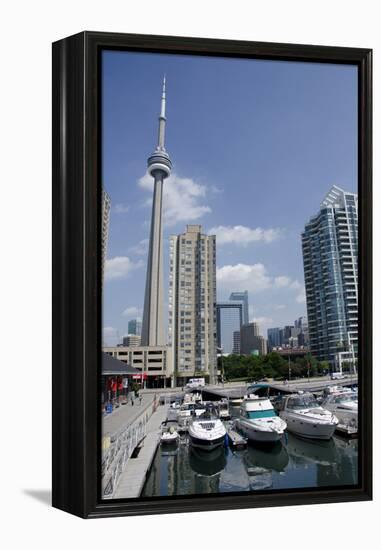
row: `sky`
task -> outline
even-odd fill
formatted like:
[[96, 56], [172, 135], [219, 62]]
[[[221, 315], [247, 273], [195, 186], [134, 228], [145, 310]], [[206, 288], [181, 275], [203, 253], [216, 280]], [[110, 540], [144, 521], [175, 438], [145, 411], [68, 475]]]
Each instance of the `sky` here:
[[348, 191], [357, 193], [357, 67], [348, 65], [138, 53], [134, 52], [104, 51], [102, 62], [102, 173], [103, 185], [112, 201], [104, 290], [103, 319], [104, 345], [116, 345], [127, 332], [128, 319], [142, 316], [152, 198], [153, 180], [146, 172], [146, 160], [156, 147], [162, 80], [165, 73], [167, 84], [167, 106], [166, 147], [173, 164], [172, 174], [164, 183], [164, 261], [166, 282], [168, 278], [168, 236], [183, 233], [187, 224], [201, 224], [203, 232], [217, 235], [217, 300], [227, 300], [232, 291], [249, 290], [250, 319], [258, 322], [263, 336], [269, 327], [281, 327], [306, 314], [301, 239], [301, 233], [307, 220], [318, 211], [321, 202], [334, 183]]

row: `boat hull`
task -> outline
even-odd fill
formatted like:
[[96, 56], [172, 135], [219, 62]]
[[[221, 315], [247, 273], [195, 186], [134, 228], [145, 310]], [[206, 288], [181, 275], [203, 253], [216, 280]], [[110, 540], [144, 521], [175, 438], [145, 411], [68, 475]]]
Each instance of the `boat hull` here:
[[225, 437], [225, 435], [220, 436], [214, 439], [206, 439], [195, 436], [189, 433], [189, 437], [190, 443], [193, 447], [204, 450], [212, 450], [223, 445]]
[[336, 423], [328, 424], [330, 423], [319, 423], [302, 419], [288, 415], [282, 415], [281, 413], [281, 417], [287, 422], [287, 430], [292, 433], [301, 437], [309, 439], [316, 439], [327, 440], [331, 439], [336, 429], [337, 425]]
[[243, 421], [238, 421], [238, 426], [241, 431], [250, 441], [264, 443], [274, 443], [279, 442], [284, 432], [272, 430], [273, 431], [266, 430], [262, 430]]

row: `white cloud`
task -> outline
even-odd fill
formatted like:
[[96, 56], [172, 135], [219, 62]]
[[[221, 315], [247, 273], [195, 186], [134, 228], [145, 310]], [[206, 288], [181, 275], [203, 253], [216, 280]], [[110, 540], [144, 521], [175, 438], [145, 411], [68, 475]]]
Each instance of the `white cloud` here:
[[303, 290], [301, 285], [297, 280], [293, 280], [289, 277], [283, 275], [274, 277], [268, 274], [267, 270], [263, 264], [259, 263], [251, 265], [243, 264], [227, 265], [217, 268], [216, 276], [219, 287], [228, 290], [232, 288], [236, 290], [247, 290], [251, 293], [256, 293], [270, 289], [283, 289], [298, 290], [300, 294]]
[[217, 269], [216, 277], [219, 285], [226, 288], [233, 288], [236, 290], [248, 290], [253, 293], [271, 288], [272, 284], [272, 280], [267, 273], [265, 266], [259, 263], [251, 265], [244, 264], [226, 265]]
[[[191, 222], [200, 218], [206, 214], [211, 212], [211, 208], [207, 205], [203, 204], [207, 190], [206, 186], [200, 184], [189, 178], [179, 178], [176, 174], [172, 174], [164, 183], [163, 207], [163, 213], [164, 221], [167, 226], [173, 226], [180, 222]], [[138, 180], [138, 184], [142, 189], [153, 192], [153, 178], [147, 174]], [[152, 196], [144, 203], [148, 205], [152, 204]]]
[[259, 227], [257, 228], [250, 228], [242, 225], [230, 226], [221, 226], [223, 225], [211, 228], [208, 232], [210, 234], [216, 235], [218, 245], [228, 244], [232, 243], [243, 246], [246, 246], [251, 243], [260, 241], [268, 243], [280, 238], [282, 234], [282, 230], [278, 228], [274, 228], [264, 229]]
[[290, 287], [291, 279], [287, 276], [279, 276], [274, 278], [274, 285], [276, 288], [289, 287]]
[[113, 346], [117, 345], [119, 341], [119, 337], [117, 329], [109, 326], [107, 327], [103, 327], [103, 346]]
[[114, 208], [115, 213], [120, 214], [126, 213], [129, 212], [130, 208], [131, 207], [127, 204], [119, 203], [120, 204], [116, 204]]
[[275, 304], [271, 307], [276, 311], [277, 311], [281, 310], [286, 309], [286, 305], [284, 304]]
[[306, 304], [306, 297], [305, 290], [306, 289], [302, 288], [296, 298], [296, 302], [300, 304]]
[[127, 277], [132, 271], [142, 266], [143, 262], [142, 261], [134, 262], [129, 258], [125, 256], [119, 256], [106, 260], [105, 265], [105, 279], [108, 280], [119, 279]]
[[132, 318], [136, 317], [140, 317], [142, 313], [142, 309], [135, 306], [130, 306], [126, 308], [122, 313], [123, 316]]
[[135, 245], [129, 248], [129, 251], [134, 253], [134, 254], [146, 256], [148, 252], [149, 240], [147, 237], [146, 239], [142, 239], [140, 242]]

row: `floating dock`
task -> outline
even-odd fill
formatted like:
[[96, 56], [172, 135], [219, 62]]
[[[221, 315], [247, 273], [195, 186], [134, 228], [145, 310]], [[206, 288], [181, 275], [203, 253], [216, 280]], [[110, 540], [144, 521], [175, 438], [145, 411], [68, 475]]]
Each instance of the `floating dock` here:
[[229, 439], [229, 443], [235, 448], [242, 448], [246, 446], [247, 446], [247, 438], [244, 437], [239, 433], [232, 427], [227, 427], [227, 434]]

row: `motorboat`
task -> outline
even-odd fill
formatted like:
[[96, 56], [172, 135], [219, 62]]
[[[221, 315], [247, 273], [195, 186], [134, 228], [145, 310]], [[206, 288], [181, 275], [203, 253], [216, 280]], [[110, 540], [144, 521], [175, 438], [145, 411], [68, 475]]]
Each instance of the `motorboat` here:
[[236, 422], [238, 428], [250, 441], [265, 443], [274, 443], [279, 441], [287, 426], [286, 422], [277, 415], [268, 397], [261, 398], [255, 395], [249, 395], [243, 401], [240, 407], [240, 415]]
[[358, 431], [358, 393], [350, 389], [339, 388], [335, 391], [328, 394], [321, 404], [322, 407], [328, 410], [338, 418], [339, 422], [337, 430], [345, 433], [348, 435], [356, 435]]
[[183, 403], [180, 408], [177, 412], [177, 418], [179, 427], [183, 428], [187, 428], [192, 418], [193, 417], [197, 417], [203, 414], [206, 410], [207, 403], [199, 403], [189, 402], [187, 403]]
[[163, 426], [162, 431], [160, 439], [161, 444], [173, 444], [177, 443], [179, 438], [179, 434], [175, 427], [173, 426], [167, 427], [169, 426]]
[[331, 412], [321, 406], [312, 394], [306, 393], [298, 393], [285, 396], [281, 405], [279, 414], [281, 418], [287, 422], [287, 430], [295, 434], [306, 438], [317, 439], [322, 439], [326, 440], [331, 438], [339, 422], [336, 416]]
[[193, 447], [205, 450], [212, 450], [224, 444], [225, 437], [227, 432], [225, 427], [221, 420], [219, 419], [215, 410], [209, 405], [206, 410], [199, 416], [193, 415], [188, 426], [188, 431], [190, 443]]
[[223, 400], [217, 403], [218, 410], [220, 420], [229, 420], [230, 418], [229, 404], [228, 400]]

